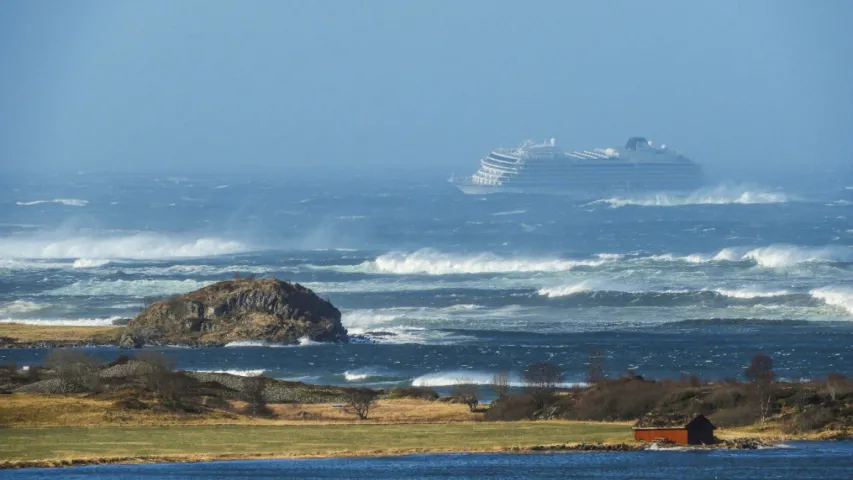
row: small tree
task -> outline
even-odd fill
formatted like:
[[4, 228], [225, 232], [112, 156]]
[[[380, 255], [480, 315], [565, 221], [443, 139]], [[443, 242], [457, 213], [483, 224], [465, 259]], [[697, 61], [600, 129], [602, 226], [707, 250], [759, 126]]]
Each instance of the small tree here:
[[45, 360], [45, 367], [54, 372], [55, 375], [62, 380], [82, 386], [90, 390], [96, 390], [99, 386], [99, 378], [98, 374], [99, 360], [81, 351], [73, 350], [60, 349], [50, 352]]
[[492, 389], [497, 395], [498, 399], [502, 399], [506, 397], [509, 393], [510, 389], [510, 382], [509, 375], [507, 371], [501, 371], [493, 375], [490, 385]]
[[557, 385], [563, 380], [564, 376], [561, 368], [557, 365], [544, 362], [537, 362], [529, 365], [522, 374], [522, 378], [526, 390], [534, 400], [538, 409], [543, 408], [552, 401]]
[[161, 352], [153, 351], [143, 351], [135, 354], [134, 359], [145, 364], [140, 370], [141, 376], [144, 382], [157, 398], [162, 406], [168, 409], [179, 410], [184, 408], [184, 398], [189, 391], [190, 379], [180, 372], [174, 372], [174, 360]]
[[263, 394], [266, 380], [262, 377], [244, 377], [241, 382], [241, 389], [240, 393], [241, 399], [247, 403], [246, 408], [246, 413], [252, 417], [264, 415], [268, 415], [271, 413], [268, 407]]
[[771, 410], [772, 399], [772, 384], [776, 377], [773, 367], [773, 362], [772, 358], [761, 353], [753, 357], [750, 364], [745, 370], [745, 376], [756, 388], [758, 395], [760, 419], [763, 424], [766, 420]]
[[479, 404], [478, 397], [478, 388], [476, 384], [464, 381], [460, 381], [452, 389], [451, 395], [454, 400], [460, 403], [467, 405], [470, 411], [474, 412]]
[[347, 403], [361, 420], [367, 419], [370, 411], [374, 404], [378, 395], [375, 391], [365, 388], [354, 388], [347, 391], [345, 395]]
[[592, 385], [599, 383], [605, 379], [604, 369], [605, 371], [604, 356], [602, 352], [594, 348], [589, 350], [588, 359], [587, 384]]

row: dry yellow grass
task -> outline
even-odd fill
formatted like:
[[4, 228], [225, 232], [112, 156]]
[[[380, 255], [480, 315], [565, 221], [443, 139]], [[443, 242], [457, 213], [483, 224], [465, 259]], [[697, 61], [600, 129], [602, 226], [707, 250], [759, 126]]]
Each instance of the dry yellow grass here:
[[[0, 396], [0, 426], [0, 440], [4, 455], [0, 467], [68, 465], [86, 463], [128, 463], [174, 461], [194, 461], [220, 459], [402, 454], [422, 452], [477, 452], [522, 449], [539, 445], [558, 445], [586, 442], [620, 443], [631, 441], [630, 424], [557, 421], [481, 422], [462, 405], [406, 399], [379, 401], [370, 420], [360, 421], [352, 414], [330, 404], [294, 405], [273, 405], [277, 419], [254, 419], [224, 411], [201, 414], [173, 414], [142, 410], [118, 409], [109, 401], [79, 396], [48, 396], [29, 394]], [[303, 419], [299, 412], [308, 412], [309, 416]]]
[[[339, 423], [377, 424], [468, 422], [482, 420], [482, 413], [471, 414], [464, 405], [410, 399], [388, 400], [379, 401], [372, 410], [369, 419], [361, 421], [346, 407], [340, 408], [330, 404], [280, 404], [270, 405], [276, 416], [272, 419], [255, 419], [225, 411], [216, 410], [202, 414], [181, 414], [157, 412], [150, 410], [133, 410], [116, 408], [112, 401], [90, 398], [84, 395], [50, 396], [35, 394], [16, 394], [0, 398], [0, 426], [21, 428], [19, 427], [79, 426], [84, 427], [122, 425], [200, 425], [221, 424], [244, 425], [326, 424]], [[242, 402], [233, 402], [236, 409], [242, 408]]]
[[99, 343], [105, 343], [120, 338], [123, 327], [109, 326], [52, 326], [9, 323], [0, 323], [0, 337], [7, 337], [18, 343], [41, 342], [70, 342], [94, 340]]

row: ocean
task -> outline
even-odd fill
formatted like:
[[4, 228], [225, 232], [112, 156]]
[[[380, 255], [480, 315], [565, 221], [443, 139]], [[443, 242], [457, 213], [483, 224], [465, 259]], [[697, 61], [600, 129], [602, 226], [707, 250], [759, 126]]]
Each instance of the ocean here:
[[[831, 372], [853, 373], [853, 178], [829, 173], [788, 186], [718, 183], [686, 195], [641, 195], [576, 201], [561, 197], [522, 195], [465, 196], [438, 175], [345, 175], [332, 180], [318, 177], [105, 175], [81, 173], [69, 176], [7, 176], [0, 180], [0, 322], [101, 326], [139, 313], [146, 301], [189, 291], [235, 275], [274, 276], [306, 285], [341, 309], [345, 327], [371, 342], [336, 345], [305, 342], [291, 346], [241, 342], [213, 349], [166, 348], [180, 368], [266, 376], [317, 383], [385, 388], [406, 385], [446, 388], [462, 380], [486, 385], [496, 371], [507, 370], [515, 384], [526, 365], [543, 360], [563, 366], [567, 384], [584, 382], [590, 349], [604, 353], [607, 374], [614, 377], [630, 369], [653, 379], [693, 374], [709, 380], [740, 378], [751, 357], [760, 351], [772, 357], [777, 374], [783, 379], [816, 378]], [[0, 361], [27, 365], [40, 363], [48, 352], [40, 349], [3, 349]], [[88, 350], [106, 360], [123, 352], [101, 347]]]
[[609, 480], [622, 478], [705, 480], [715, 479], [736, 480], [743, 479], [848, 480], [853, 469], [853, 442], [791, 442], [781, 447], [750, 451], [648, 451], [616, 453], [496, 454], [417, 455], [393, 457], [213, 462], [189, 464], [129, 465], [90, 466], [54, 469], [29, 469], [18, 471], [0, 471], [0, 478], [31, 479], [79, 479], [96, 480], [119, 479], [185, 479], [189, 478], [228, 479], [240, 478], [346, 479], [529, 479], [596, 479]]

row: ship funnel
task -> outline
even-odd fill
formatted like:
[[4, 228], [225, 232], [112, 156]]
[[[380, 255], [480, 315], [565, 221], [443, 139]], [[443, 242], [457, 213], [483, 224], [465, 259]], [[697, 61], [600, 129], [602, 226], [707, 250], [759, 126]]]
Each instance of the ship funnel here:
[[551, 146], [555, 146], [556, 142], [555, 138], [551, 138], [550, 140], [550, 144]]

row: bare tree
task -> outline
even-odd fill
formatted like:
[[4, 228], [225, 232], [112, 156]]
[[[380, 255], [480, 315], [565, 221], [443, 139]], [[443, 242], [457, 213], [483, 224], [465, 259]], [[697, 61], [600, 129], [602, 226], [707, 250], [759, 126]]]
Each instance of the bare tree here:
[[539, 409], [543, 408], [552, 401], [557, 385], [563, 380], [564, 376], [561, 368], [557, 365], [545, 362], [537, 362], [529, 365], [522, 374], [522, 379], [524, 383], [526, 391], [531, 395]]
[[241, 399], [247, 403], [246, 408], [246, 413], [250, 416], [265, 416], [271, 413], [267, 405], [266, 400], [263, 394], [265, 385], [265, 381], [264, 377], [244, 377], [241, 382]]
[[365, 388], [354, 388], [349, 390], [345, 394], [345, 396], [347, 403], [361, 420], [367, 419], [370, 411], [374, 404], [378, 395], [375, 391]]
[[55, 350], [48, 354], [45, 361], [45, 365], [48, 369], [53, 371], [56, 376], [68, 382], [76, 384], [85, 387], [90, 390], [96, 390], [99, 386], [99, 380], [98, 371], [100, 363], [98, 359], [83, 352], [78, 350], [72, 350], [61, 349]]
[[463, 380], [455, 384], [451, 392], [452, 397], [455, 401], [466, 404], [470, 411], [474, 412], [479, 404], [478, 397], [478, 386], [470, 381]]
[[605, 379], [604, 370], [605, 372], [604, 356], [602, 352], [594, 348], [589, 349], [588, 361], [587, 384], [592, 385], [599, 383]]
[[837, 397], [840, 386], [847, 382], [847, 378], [843, 375], [838, 373], [829, 373], [826, 378], [825, 387], [832, 401], [836, 401]]
[[509, 375], [507, 371], [501, 371], [493, 375], [490, 385], [493, 391], [498, 395], [498, 399], [502, 399], [508, 395], [510, 390], [510, 382]]
[[745, 377], [756, 387], [758, 394], [759, 410], [761, 423], [764, 423], [769, 415], [771, 409], [773, 397], [772, 385], [776, 377], [773, 367], [773, 362], [772, 358], [761, 353], [753, 357], [750, 364], [745, 370]]

